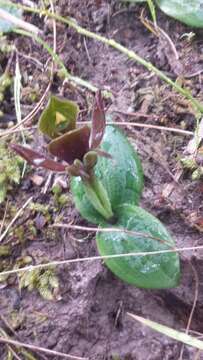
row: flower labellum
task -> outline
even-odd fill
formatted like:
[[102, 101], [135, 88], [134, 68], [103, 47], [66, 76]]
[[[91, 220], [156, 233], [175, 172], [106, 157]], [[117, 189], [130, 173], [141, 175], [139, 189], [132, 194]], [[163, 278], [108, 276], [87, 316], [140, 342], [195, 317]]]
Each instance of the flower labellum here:
[[59, 98], [55, 96], [51, 96], [47, 106], [40, 117], [39, 124], [39, 130], [45, 135], [52, 139], [48, 146], [48, 149], [51, 154], [61, 160], [67, 163], [67, 167], [59, 162], [44, 157], [44, 155], [27, 147], [12, 143], [11, 148], [24, 158], [26, 160], [36, 167], [42, 167], [54, 171], [63, 171], [67, 170], [73, 176], [80, 176], [85, 179], [88, 179], [91, 175], [93, 168], [97, 161], [97, 155], [104, 156], [110, 158], [112, 157], [107, 153], [98, 149], [103, 137], [105, 129], [105, 118], [104, 107], [100, 90], [96, 93], [92, 116], [92, 125], [91, 130], [87, 125], [76, 129], [76, 122], [79, 110], [77, 105], [75, 102]]

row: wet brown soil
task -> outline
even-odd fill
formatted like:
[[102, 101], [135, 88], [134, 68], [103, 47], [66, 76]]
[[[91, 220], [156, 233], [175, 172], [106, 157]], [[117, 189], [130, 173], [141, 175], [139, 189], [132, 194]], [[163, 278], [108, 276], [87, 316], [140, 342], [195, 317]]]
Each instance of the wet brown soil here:
[[[119, 359], [126, 360], [179, 360], [181, 344], [138, 324], [128, 317], [127, 312], [131, 312], [180, 330], [186, 329], [195, 296], [195, 290], [198, 285], [198, 297], [190, 329], [197, 332], [203, 333], [203, 282], [202, 278], [203, 262], [201, 251], [191, 252], [181, 253], [181, 283], [176, 289], [155, 291], [138, 289], [122, 282], [113, 275], [101, 261], [96, 261], [74, 264], [57, 268], [57, 273], [60, 284], [60, 301], [45, 301], [36, 290], [30, 292], [26, 289], [19, 291], [17, 278], [12, 276], [0, 290], [0, 312], [3, 316], [0, 322], [2, 328], [12, 335], [10, 331], [3, 320], [7, 320], [15, 331], [14, 338], [51, 349], [95, 360]], [[111, 91], [113, 96], [105, 102], [109, 113], [118, 121], [128, 121], [175, 127], [193, 130], [195, 125], [195, 119], [193, 111], [186, 101], [174, 92], [154, 75], [149, 73], [144, 67], [126, 58], [126, 56], [98, 42], [79, 35], [63, 24], [57, 24], [57, 50], [67, 68], [71, 73], [89, 81], [97, 87]], [[193, 95], [202, 100], [202, 75], [198, 72], [202, 69], [203, 53], [203, 41], [199, 32], [191, 41], [184, 35], [192, 30], [158, 12], [158, 25], [170, 36], [179, 56], [179, 61], [175, 60], [169, 43], [148, 30], [139, 19], [143, 5], [131, 6], [122, 5], [117, 1], [95, 0], [58, 0], [55, 5], [58, 12], [74, 17], [80, 25], [117, 41], [138, 53], [174, 79], [178, 78], [192, 90]], [[143, 165], [145, 176], [145, 187], [142, 199], [142, 206], [159, 218], [173, 234], [178, 247], [203, 245], [201, 229], [202, 209], [203, 192], [202, 181], [191, 181], [191, 174], [183, 172], [177, 182], [173, 180], [180, 168], [179, 161], [190, 138], [167, 132], [161, 132], [156, 130], [131, 128], [126, 126], [124, 129], [132, 143], [137, 146]], [[31, 255], [35, 264], [47, 260], [58, 260], [97, 255], [94, 236], [86, 233], [61, 230], [50, 230], [49, 225], [56, 220], [58, 213], [54, 210], [53, 197], [50, 189], [56, 177], [52, 177], [47, 193], [42, 194], [48, 175], [45, 171], [31, 169], [26, 175], [19, 186], [8, 194], [9, 202], [19, 208], [33, 194], [35, 202], [49, 205], [51, 218], [46, 224], [38, 227], [37, 236], [29, 236], [29, 221], [39, 222], [39, 215], [28, 209], [17, 222], [15, 228], [23, 224], [26, 239], [16, 244], [15, 233], [10, 233], [4, 241], [13, 245], [13, 262], [20, 256]], [[48, 55], [35, 42], [25, 38], [10, 35], [10, 41], [14, 41], [19, 53], [21, 71], [23, 75], [22, 106], [23, 116], [33, 108], [33, 101], [30, 97], [31, 90], [35, 95], [35, 101], [40, 99], [49, 81], [49, 71], [47, 65]], [[64, 83], [56, 71], [51, 92], [77, 100], [82, 110], [81, 120], [86, 120], [91, 106], [92, 96], [89, 91]], [[90, 225], [82, 219], [74, 208], [70, 194], [68, 203], [59, 210], [61, 221], [84, 225]], [[26, 19], [43, 29], [44, 39], [52, 45], [52, 23], [27, 14]], [[7, 93], [3, 106], [4, 113], [11, 116], [15, 113], [12, 91]], [[183, 356], [185, 360], [195, 359], [196, 350], [185, 346]], [[39, 186], [32, 182], [33, 173], [44, 178], [43, 184]], [[35, 132], [30, 138], [31, 143], [38, 147], [42, 142]], [[1, 344], [0, 351], [0, 360], [6, 359], [7, 347]], [[37, 360], [50, 358], [37, 352], [33, 354]], [[2, 62], [2, 72], [6, 67], [9, 57], [4, 55]], [[127, 112], [144, 114], [142, 116], [126, 116]], [[4, 212], [4, 204], [1, 208], [1, 216]], [[61, 181], [66, 182], [64, 177], [60, 176]], [[150, 17], [146, 9], [145, 16]], [[5, 115], [4, 126], [7, 120]]]

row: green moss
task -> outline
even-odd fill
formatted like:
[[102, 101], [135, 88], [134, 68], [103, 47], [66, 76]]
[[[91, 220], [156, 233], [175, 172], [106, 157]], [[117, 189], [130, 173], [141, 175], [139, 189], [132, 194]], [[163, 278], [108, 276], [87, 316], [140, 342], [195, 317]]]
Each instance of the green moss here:
[[29, 208], [33, 211], [37, 213], [40, 213], [44, 215], [44, 216], [49, 215], [49, 211], [50, 207], [49, 205], [43, 205], [45, 204], [31, 202], [29, 206]]
[[66, 194], [62, 194], [62, 189], [60, 185], [59, 184], [55, 184], [52, 188], [52, 192], [54, 195], [54, 200], [56, 207], [60, 209], [61, 208], [66, 205], [70, 202], [70, 198], [69, 194], [65, 193]]
[[4, 94], [8, 87], [9, 88], [11, 86], [12, 82], [12, 77], [11, 79], [10, 75], [6, 72], [0, 76], [0, 104], [4, 99]]
[[5, 143], [1, 143], [0, 146], [0, 205], [5, 200], [7, 193], [7, 192], [11, 187], [12, 189], [12, 184], [18, 184], [20, 183], [21, 173], [21, 169], [23, 164], [23, 160], [19, 157], [15, 155], [9, 150], [7, 148]]
[[30, 291], [36, 289], [44, 299], [49, 300], [53, 300], [58, 298], [58, 294], [59, 284], [58, 279], [53, 268], [51, 270], [51, 268], [47, 270], [41, 269], [35, 269], [31, 271], [26, 271], [23, 273], [19, 275], [20, 279], [19, 284], [20, 288], [26, 288]]

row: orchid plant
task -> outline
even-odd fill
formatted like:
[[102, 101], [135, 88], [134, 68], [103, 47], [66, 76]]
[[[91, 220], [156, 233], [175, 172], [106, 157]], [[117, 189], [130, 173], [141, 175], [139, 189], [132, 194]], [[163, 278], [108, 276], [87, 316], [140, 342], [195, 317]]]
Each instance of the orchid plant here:
[[40, 167], [57, 172], [67, 172], [72, 176], [80, 176], [85, 186], [87, 195], [89, 199], [98, 212], [107, 219], [113, 218], [111, 207], [106, 191], [102, 184], [94, 174], [94, 167], [96, 164], [98, 156], [103, 156], [107, 158], [112, 158], [108, 153], [99, 149], [105, 130], [105, 118], [103, 102], [100, 90], [95, 97], [95, 101], [92, 116], [92, 125], [91, 129], [86, 125], [76, 129], [76, 120], [79, 110], [76, 103], [51, 96], [47, 107], [42, 114], [39, 121], [39, 129], [44, 135], [48, 136], [51, 140], [48, 145], [48, 152], [59, 160], [56, 161], [46, 157], [40, 152], [35, 151], [25, 146], [17, 144], [12, 144], [9, 146], [31, 164], [36, 167]]
[[[70, 186], [76, 207], [82, 216], [87, 220], [96, 224], [101, 228], [108, 229], [97, 233], [96, 238], [97, 247], [100, 254], [105, 257], [105, 262], [112, 272], [126, 282], [144, 288], [167, 288], [177, 286], [179, 279], [179, 256], [174, 251], [174, 242], [171, 236], [159, 220], [145, 210], [138, 206], [143, 187], [143, 173], [141, 163], [137, 153], [124, 135], [116, 125], [106, 125], [104, 106], [100, 90], [96, 94], [93, 107], [91, 128], [86, 125], [76, 128], [76, 122], [79, 110], [77, 104], [71, 101], [52, 96], [39, 121], [39, 129], [45, 136], [49, 138], [48, 151], [57, 160], [44, 156], [42, 152], [38, 152], [18, 144], [11, 144], [11, 148], [34, 166], [58, 172], [67, 172], [71, 177]], [[145, 256], [128, 256], [124, 254], [135, 254], [145, 252]], [[108, 230], [110, 223], [112, 231]], [[158, 252], [155, 256], [152, 252]]]

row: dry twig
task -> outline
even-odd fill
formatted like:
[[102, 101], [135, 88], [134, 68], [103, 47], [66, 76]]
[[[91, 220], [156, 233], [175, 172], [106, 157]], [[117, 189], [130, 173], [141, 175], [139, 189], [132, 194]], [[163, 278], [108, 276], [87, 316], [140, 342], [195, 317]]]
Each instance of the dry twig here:
[[53, 356], [57, 356], [65, 359], [80, 360], [88, 360], [87, 358], [75, 356], [48, 349], [34, 345], [29, 344], [14, 340], [2, 337], [0, 337], [0, 343], [8, 344], [13, 345], [19, 347], [23, 347], [31, 350], [40, 352], [48, 354]]

